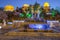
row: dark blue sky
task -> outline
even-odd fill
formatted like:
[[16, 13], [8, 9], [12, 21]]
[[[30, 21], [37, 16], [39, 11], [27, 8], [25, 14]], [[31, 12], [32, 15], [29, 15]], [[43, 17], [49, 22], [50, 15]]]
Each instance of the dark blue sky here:
[[[22, 7], [23, 4], [32, 4], [32, 5], [37, 1], [35, 0], [0, 0], [0, 7], [3, 7], [9, 4], [14, 6], [16, 9], [17, 5], [18, 7]], [[59, 3], [60, 5], [60, 0], [37, 0], [38, 3], [42, 6], [43, 6], [44, 2], [49, 2], [49, 3], [52, 9], [53, 6], [53, 8], [58, 7], [60, 7]]]

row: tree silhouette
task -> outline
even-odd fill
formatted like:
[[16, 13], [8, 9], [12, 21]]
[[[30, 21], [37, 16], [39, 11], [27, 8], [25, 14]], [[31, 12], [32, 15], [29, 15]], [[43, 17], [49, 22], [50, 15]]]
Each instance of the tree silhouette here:
[[4, 11], [0, 11], [0, 19], [2, 19], [4, 24], [5, 25], [6, 25], [7, 17], [8, 17], [6, 13]]

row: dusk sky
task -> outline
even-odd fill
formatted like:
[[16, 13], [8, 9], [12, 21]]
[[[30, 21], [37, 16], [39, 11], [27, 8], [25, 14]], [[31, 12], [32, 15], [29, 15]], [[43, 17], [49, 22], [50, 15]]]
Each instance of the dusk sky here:
[[[7, 5], [11, 5], [14, 6], [15, 9], [18, 5], [18, 7], [22, 7], [24, 3], [25, 4], [30, 4], [28, 5], [32, 4], [33, 5], [36, 1], [36, 0], [0, 0], [0, 7], [3, 7]], [[60, 7], [60, 0], [37, 0], [37, 2], [38, 3], [42, 6], [43, 6], [44, 2], [49, 2], [49, 3], [51, 7], [51, 8]]]

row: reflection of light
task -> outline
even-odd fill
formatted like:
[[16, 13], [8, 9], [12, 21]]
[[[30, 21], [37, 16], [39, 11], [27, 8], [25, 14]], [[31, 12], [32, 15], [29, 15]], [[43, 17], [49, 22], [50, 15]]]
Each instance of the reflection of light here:
[[29, 27], [35, 29], [45, 30], [49, 28], [50, 27], [46, 24], [29, 24]]
[[12, 22], [8, 22], [8, 24], [14, 24]]
[[20, 20], [18, 20], [13, 21], [16, 22], [26, 22], [23, 20], [18, 21]]
[[47, 24], [54, 23], [59, 23], [59, 21], [47, 20]]
[[3, 26], [0, 26], [0, 30], [2, 27]]
[[51, 15], [53, 13], [46, 13], [47, 15]]
[[43, 28], [42, 27], [42, 26], [43, 25], [39, 26], [39, 29]]
[[55, 22], [56, 24], [60, 22], [59, 21], [51, 20], [47, 20], [47, 24], [51, 25], [49, 26], [51, 27], [55, 27]]
[[50, 21], [52, 20], [47, 20], [47, 22], [53, 22], [57, 23], [55, 22], [59, 23], [59, 21], [53, 21], [55, 20]]

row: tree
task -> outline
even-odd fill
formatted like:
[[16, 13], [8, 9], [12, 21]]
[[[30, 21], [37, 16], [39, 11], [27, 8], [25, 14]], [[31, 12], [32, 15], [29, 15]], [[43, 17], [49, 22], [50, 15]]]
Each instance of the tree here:
[[56, 12], [53, 8], [51, 12], [52, 12], [52, 17], [55, 17], [56, 13]]
[[26, 18], [26, 13], [22, 12], [24, 13], [20, 13], [19, 16], [22, 18]]
[[32, 14], [31, 13], [27, 13], [26, 16], [27, 18], [31, 18], [32, 16]]
[[13, 16], [13, 12], [9, 11], [5, 11], [7, 15], [9, 20], [11, 20]]
[[34, 6], [34, 11], [37, 11], [38, 9], [39, 6], [40, 8], [40, 4], [39, 4], [36, 2]]
[[17, 18], [18, 20], [20, 13], [15, 11], [13, 14], [15, 19]]
[[4, 24], [5, 27], [6, 25], [6, 21], [8, 16], [7, 15], [4, 11], [0, 11], [0, 19], [2, 19]]
[[56, 7], [55, 9], [59, 12], [60, 15], [60, 7]]
[[39, 15], [43, 18], [45, 18], [46, 15], [45, 10], [41, 10], [41, 15]]

